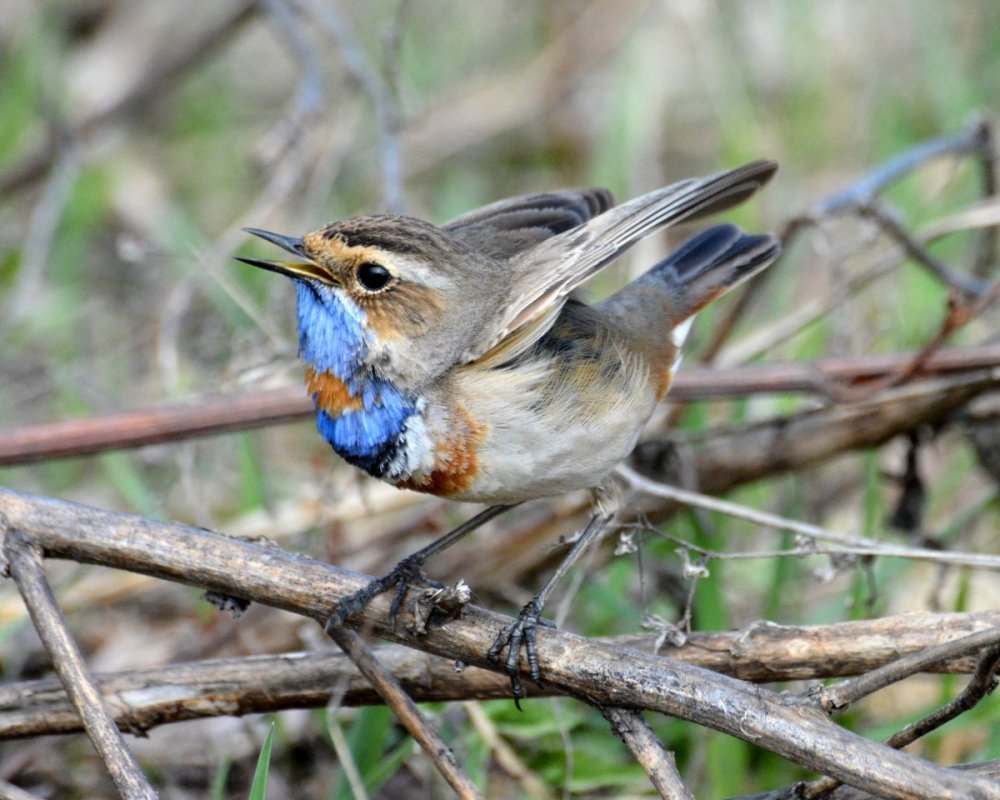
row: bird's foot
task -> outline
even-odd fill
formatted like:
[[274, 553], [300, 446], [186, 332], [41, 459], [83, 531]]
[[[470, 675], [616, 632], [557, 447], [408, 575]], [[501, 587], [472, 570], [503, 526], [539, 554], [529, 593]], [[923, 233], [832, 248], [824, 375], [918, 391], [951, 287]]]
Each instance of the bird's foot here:
[[553, 623], [541, 619], [541, 607], [536, 597], [522, 608], [517, 620], [501, 629], [486, 656], [492, 663], [499, 663], [504, 646], [508, 648], [504, 669], [510, 680], [516, 707], [521, 710], [520, 701], [525, 695], [524, 688], [520, 678], [519, 657], [523, 646], [528, 665], [528, 674], [534, 682], [540, 679], [539, 665], [536, 644], [536, 631], [538, 626], [554, 627]]
[[424, 560], [416, 554], [404, 558], [386, 575], [371, 581], [359, 590], [338, 602], [324, 625], [324, 629], [328, 634], [331, 629], [342, 625], [352, 616], [363, 609], [377, 596], [394, 589], [395, 593], [390, 606], [390, 616], [394, 624], [410, 586], [415, 585], [428, 585], [432, 583], [424, 575], [422, 571]]

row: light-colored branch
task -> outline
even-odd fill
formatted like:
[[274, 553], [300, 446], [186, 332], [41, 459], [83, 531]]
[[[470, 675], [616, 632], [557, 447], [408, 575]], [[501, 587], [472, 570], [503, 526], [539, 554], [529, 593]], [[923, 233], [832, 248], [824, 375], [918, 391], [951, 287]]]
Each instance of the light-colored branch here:
[[663, 800], [694, 800], [694, 797], [684, 783], [677, 769], [673, 754], [667, 751], [642, 716], [641, 712], [627, 709], [604, 707], [601, 711], [616, 733], [624, 742], [645, 772]]
[[[381, 700], [343, 654], [332, 652], [310, 652], [199, 661], [94, 676], [119, 728], [141, 733], [164, 724], [207, 717], [269, 712], [288, 708], [323, 707], [334, 701], [347, 707], [377, 703]], [[637, 649], [758, 683], [822, 679], [861, 674], [903, 657], [982, 631], [1000, 627], [1000, 611], [942, 614], [916, 614], [806, 627], [756, 624], [743, 631], [689, 633], [681, 645], [656, 648], [657, 635], [630, 635], [599, 640], [610, 646]], [[502, 674], [470, 666], [457, 672], [452, 661], [394, 645], [378, 648], [377, 657], [398, 679], [409, 696], [421, 702], [505, 698], [510, 696], [510, 681]], [[81, 723], [56, 679], [42, 679], [0, 685], [0, 740], [81, 731]], [[970, 655], [925, 664], [927, 670], [943, 673], [971, 673], [977, 665]], [[532, 698], [554, 693], [554, 687], [531, 686]]]
[[100, 692], [76, 644], [70, 636], [42, 567], [42, 555], [36, 544], [23, 532], [7, 530], [4, 537], [3, 552], [11, 576], [17, 585], [38, 634], [49, 653], [60, 680], [93, 744], [120, 793], [128, 800], [153, 800], [157, 795], [148, 782], [103, 702]]
[[414, 702], [405, 692], [392, 674], [366, 645], [356, 631], [335, 625], [327, 630], [330, 636], [358, 668], [414, 739], [422, 748], [436, 768], [460, 798], [480, 798], [481, 794], [461, 768], [451, 749], [429, 723], [425, 720]]
[[[791, 519], [731, 502], [654, 481], [644, 477], [628, 467], [620, 466], [617, 471], [635, 491], [698, 508], [718, 512], [753, 522], [766, 527], [792, 532], [808, 538], [837, 544], [835, 554], [894, 557], [935, 563], [995, 570], [1000, 570], [1000, 556], [976, 553], [956, 552], [889, 544], [865, 537], [837, 532], [814, 524]], [[821, 554], [826, 551], [810, 546], [801, 550], [803, 554]]]

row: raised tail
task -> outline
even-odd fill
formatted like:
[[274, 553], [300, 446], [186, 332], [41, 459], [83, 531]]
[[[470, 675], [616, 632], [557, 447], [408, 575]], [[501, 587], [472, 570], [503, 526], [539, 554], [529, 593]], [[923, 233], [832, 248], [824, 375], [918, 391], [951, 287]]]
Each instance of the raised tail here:
[[766, 234], [750, 235], [731, 224], [721, 224], [708, 228], [691, 238], [642, 276], [599, 304], [599, 308], [632, 336], [637, 345], [651, 356], [652, 363], [663, 363], [673, 370], [678, 349], [684, 341], [692, 318], [700, 309], [738, 284], [766, 268], [780, 253], [780, 244], [775, 237]]
[[666, 258], [651, 269], [639, 282], [645, 284], [663, 281], [667, 283], [670, 295], [671, 321], [675, 326], [685, 321], [710, 302], [745, 280], [760, 272], [776, 259], [782, 249], [776, 237], [766, 234], [749, 235], [733, 224], [721, 224], [706, 229], [688, 240]]

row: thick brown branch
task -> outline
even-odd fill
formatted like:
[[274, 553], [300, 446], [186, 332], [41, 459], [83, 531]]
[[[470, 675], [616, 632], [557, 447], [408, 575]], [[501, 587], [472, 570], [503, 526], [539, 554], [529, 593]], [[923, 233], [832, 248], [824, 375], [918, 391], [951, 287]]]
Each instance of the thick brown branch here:
[[[284, 423], [308, 417], [313, 413], [312, 404], [302, 388], [294, 386], [251, 394], [207, 398], [190, 404], [153, 408], [89, 418], [55, 422], [0, 432], [0, 467], [141, 446]], [[912, 363], [915, 353], [859, 358], [830, 358], [808, 363], [792, 363], [721, 369], [690, 369], [678, 373], [671, 391], [670, 398], [688, 400], [743, 396], [754, 393], [795, 392], [826, 394], [838, 384], [852, 386], [885, 378]], [[948, 375], [978, 370], [1000, 364], [1000, 344], [939, 351], [923, 365], [919, 375]]]
[[[325, 706], [336, 696], [339, 704], [349, 706], [376, 704], [382, 700], [341, 653], [313, 652], [201, 661], [94, 676], [119, 727], [139, 733], [164, 724], [206, 717], [270, 712], [282, 709]], [[743, 631], [693, 632], [682, 646], [663, 648], [660, 655], [757, 683], [812, 680], [860, 674], [907, 655], [921, 652], [972, 633], [1000, 626], [1000, 610], [969, 613], [907, 615], [818, 626], [800, 627], [760, 624]], [[378, 658], [399, 680], [407, 694], [420, 702], [509, 698], [511, 684], [503, 674], [472, 667], [457, 672], [452, 661], [398, 646], [386, 646], [377, 651]], [[0, 685], [0, 739], [4, 739], [81, 731], [81, 723], [56, 679], [46, 679]], [[973, 655], [934, 662], [928, 669], [944, 673], [971, 673], [977, 665]], [[634, 635], [601, 640], [609, 645], [653, 652], [656, 635]], [[532, 696], [550, 692], [531, 685]]]

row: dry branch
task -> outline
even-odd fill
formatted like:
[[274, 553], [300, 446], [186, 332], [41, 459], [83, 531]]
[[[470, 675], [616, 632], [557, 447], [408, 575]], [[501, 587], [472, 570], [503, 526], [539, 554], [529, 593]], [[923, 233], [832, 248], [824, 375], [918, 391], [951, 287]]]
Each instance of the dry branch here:
[[[805, 704], [734, 679], [668, 659], [591, 641], [558, 630], [539, 630], [538, 650], [546, 683], [604, 706], [624, 706], [658, 711], [721, 731], [782, 755], [805, 767], [883, 795], [933, 799], [979, 797], [1000, 799], [1000, 783], [934, 765], [845, 731]], [[14, 531], [29, 538], [46, 556], [128, 569], [289, 610], [323, 622], [336, 601], [362, 587], [367, 577], [312, 560], [206, 531], [2, 489], [0, 493], [0, 513], [6, 535]], [[463, 617], [418, 636], [390, 622], [387, 598], [378, 598], [359, 615], [358, 623], [377, 635], [435, 654], [490, 668], [485, 655], [495, 634], [509, 619], [473, 606], [466, 607]]]
[[[0, 467], [181, 440], [289, 422], [313, 416], [313, 405], [300, 385], [249, 394], [220, 396], [188, 403], [36, 425], [0, 432]], [[863, 385], [894, 375], [911, 363], [916, 354], [902, 353], [894, 355], [857, 358], [829, 358], [809, 363], [786, 363], [719, 369], [685, 369], [677, 375], [669, 396], [676, 401], [744, 396], [755, 393], [798, 392], [826, 395], [842, 393], [844, 387]], [[955, 348], [936, 353], [923, 365], [920, 375], [956, 376], [1000, 365], [1000, 343], [973, 347]]]
[[421, 746], [436, 768], [461, 799], [480, 798], [481, 794], [459, 764], [453, 752], [433, 727], [425, 720], [414, 702], [406, 693], [392, 674], [381, 662], [355, 631], [345, 627], [335, 626], [326, 631], [365, 677], [417, 743]]
[[[720, 494], [736, 486], [818, 463], [842, 452], [877, 446], [902, 433], [926, 426], [938, 426], [977, 395], [1000, 388], [1000, 368], [924, 382], [885, 392], [871, 398], [757, 423], [733, 430], [715, 430], [693, 436], [684, 444], [694, 450], [691, 466], [699, 490], [708, 494]], [[676, 445], [671, 439], [649, 441], [640, 445], [633, 457], [639, 471], [661, 476], [677, 469]]]
[[[345, 707], [381, 703], [381, 698], [341, 653], [313, 652], [208, 660], [94, 676], [120, 728], [141, 733], [163, 724], [208, 717], [268, 712], [291, 708], [322, 707], [334, 700]], [[904, 615], [873, 620], [800, 627], [758, 623], [743, 631], [691, 632], [683, 645], [661, 648], [660, 655], [749, 681], [763, 683], [822, 679], [862, 674], [892, 661], [981, 631], [1000, 627], [1000, 610], [968, 613]], [[422, 702], [500, 699], [510, 696], [510, 681], [502, 674], [470, 666], [457, 672], [452, 661], [392, 644], [378, 649], [376, 654], [412, 698]], [[78, 732], [83, 727], [57, 679], [42, 679], [0, 685], [0, 739]], [[631, 635], [598, 640], [610, 645], [655, 653], [656, 635]], [[928, 664], [928, 671], [943, 673], [971, 673], [976, 667], [975, 656], [962, 656]], [[552, 689], [529, 684], [531, 697], [555, 693]]]
[[28, 535], [16, 530], [7, 530], [4, 537], [2, 553], [11, 577], [17, 585], [34, 626], [52, 659], [53, 665], [65, 690], [117, 788], [126, 800], [150, 800], [156, 796], [107, 709], [78, 647], [71, 637], [43, 571], [42, 553]]
[[637, 761], [643, 768], [653, 785], [665, 800], [694, 800], [693, 796], [684, 783], [677, 769], [673, 755], [664, 749], [661, 743], [639, 711], [606, 707], [601, 710], [615, 732], [624, 742]]

